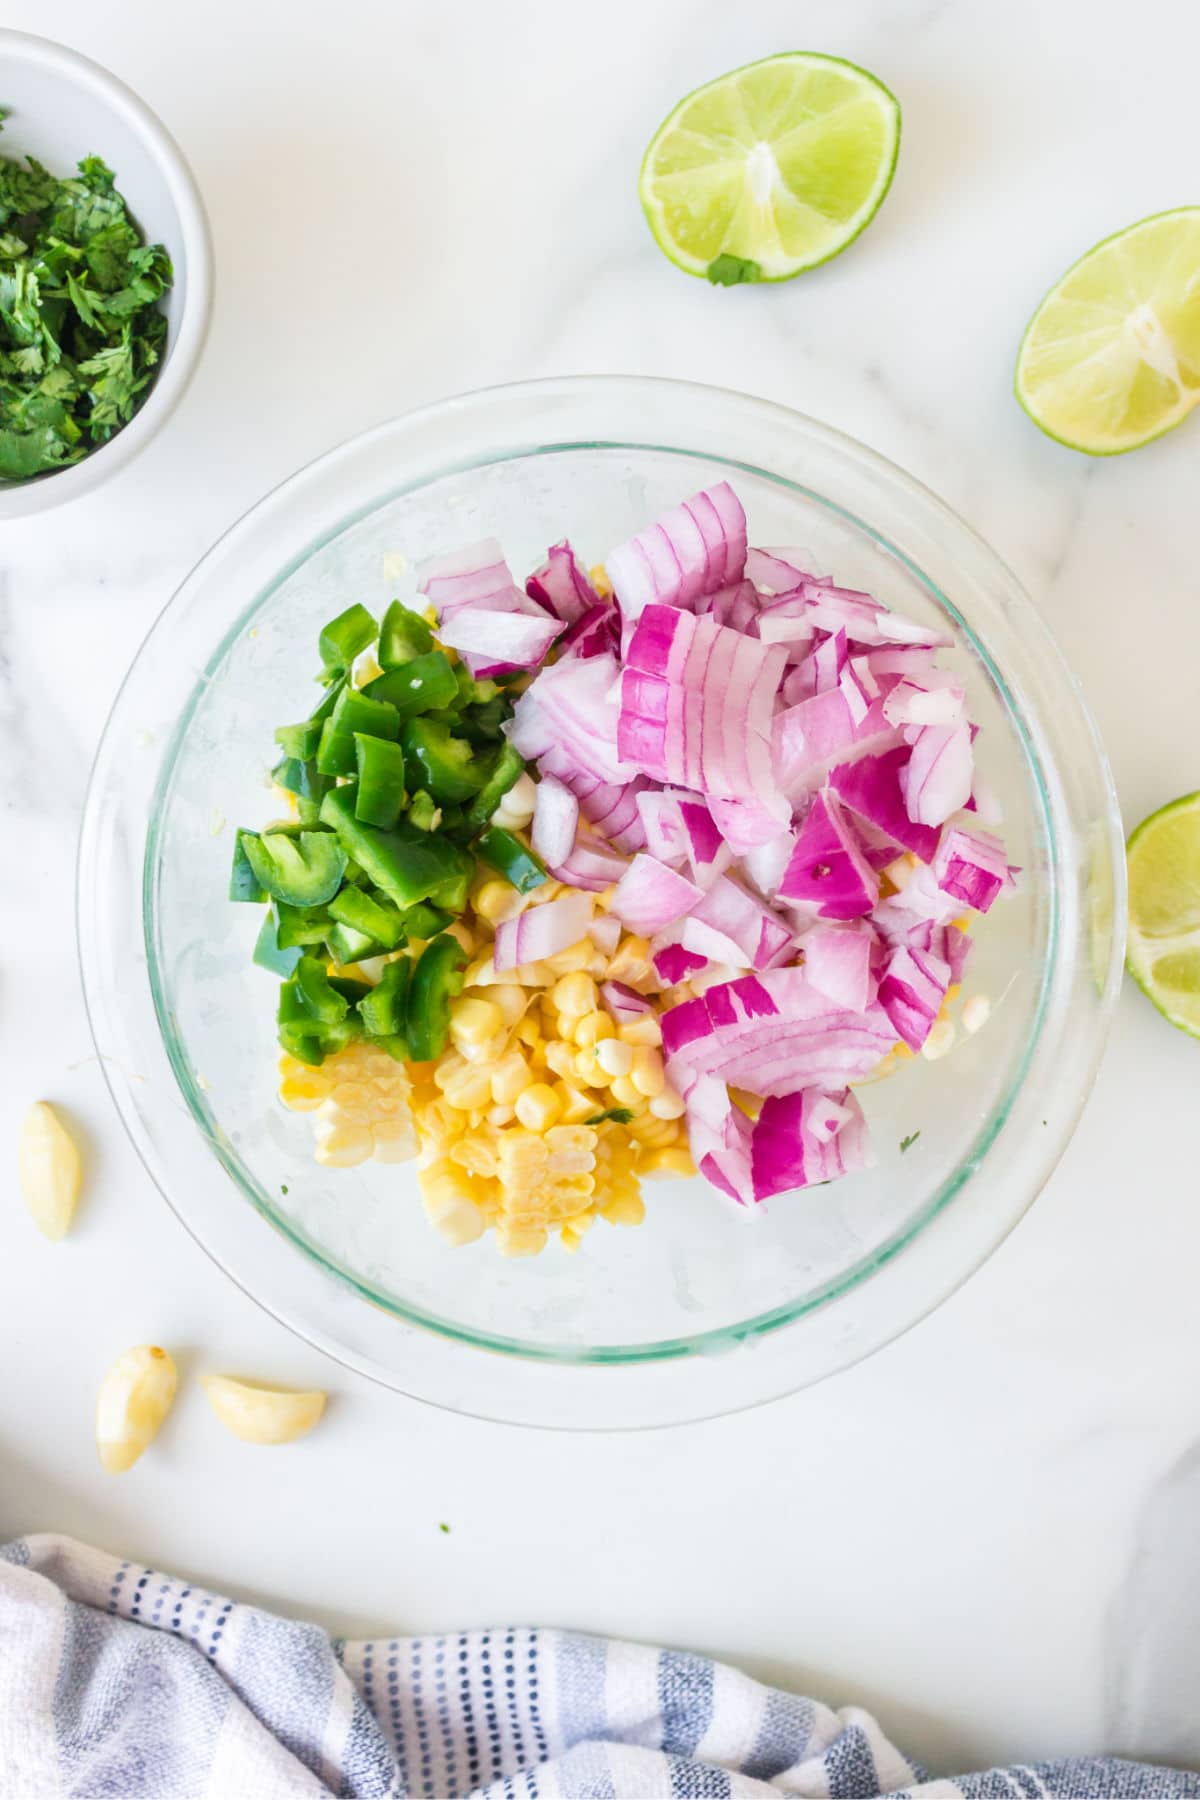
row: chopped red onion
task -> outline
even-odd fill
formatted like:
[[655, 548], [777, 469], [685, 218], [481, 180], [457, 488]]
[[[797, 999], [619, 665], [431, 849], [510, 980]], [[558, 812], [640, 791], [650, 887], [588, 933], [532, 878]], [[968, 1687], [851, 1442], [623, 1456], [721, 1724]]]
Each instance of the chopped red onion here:
[[906, 807], [911, 820], [920, 825], [938, 827], [964, 806], [970, 796], [974, 764], [969, 726], [962, 722], [957, 725], [930, 725], [919, 728], [902, 780]]
[[745, 513], [728, 483], [722, 482], [665, 513], [660, 520], [610, 552], [605, 565], [625, 618], [636, 619], [647, 605], [658, 603], [683, 608], [741, 578], [746, 556]]
[[944, 1002], [950, 979], [949, 964], [932, 953], [900, 945], [891, 950], [879, 983], [878, 1001], [898, 1034], [911, 1049], [919, 1050], [926, 1040]]
[[903, 746], [883, 753], [864, 756], [853, 762], [843, 762], [832, 769], [828, 784], [850, 809], [867, 820], [893, 842], [917, 855], [922, 861], [930, 862], [937, 848], [939, 834], [936, 829], [917, 822], [910, 817], [901, 788], [901, 777], [908, 764], [910, 751]]
[[564, 864], [575, 843], [579, 814], [579, 800], [564, 784], [552, 775], [543, 775], [536, 787], [531, 836], [532, 848], [549, 868]]
[[494, 611], [484, 606], [470, 604], [458, 608], [441, 622], [439, 630], [442, 643], [459, 651], [470, 672], [479, 679], [531, 668], [541, 663], [561, 628], [559, 621], [542, 613], [534, 617], [512, 611]]
[[848, 1012], [863, 1012], [875, 997], [876, 984], [871, 967], [874, 936], [869, 926], [844, 929], [820, 927], [806, 934], [801, 942], [806, 975], [816, 988]]
[[824, 789], [813, 801], [778, 890], [780, 900], [817, 902], [821, 916], [830, 919], [852, 919], [870, 912], [879, 897], [879, 878], [868, 862], [834, 794]]
[[646, 853], [636, 855], [622, 875], [612, 899], [611, 908], [629, 929], [649, 938], [683, 916], [702, 898], [702, 890], [684, 876]]
[[609, 981], [601, 984], [599, 991], [602, 1002], [612, 1018], [619, 1025], [631, 1022], [650, 1013], [652, 1009], [651, 1002], [627, 985], [618, 981]]
[[500, 923], [497, 927], [493, 949], [493, 966], [497, 973], [547, 959], [573, 946], [586, 936], [594, 904], [586, 893], [569, 893], [538, 905], [529, 906], [514, 918]]
[[[607, 697], [619, 671], [615, 656], [599, 656], [583, 660], [574, 659], [545, 666], [517, 702], [508, 732], [514, 747], [528, 760], [535, 760], [553, 749], [596, 779], [618, 784], [627, 781], [634, 771], [623, 763], [617, 749], [618, 709]], [[561, 777], [561, 768], [553, 771]]]
[[868, 1074], [894, 1042], [895, 1032], [877, 1002], [858, 1013], [848, 1013], [815, 989], [800, 969], [788, 968], [751, 975], [707, 989], [703, 995], [667, 1010], [662, 1017], [664, 1051], [669, 1060], [671, 1078], [681, 1091], [688, 1087], [692, 1073], [718, 1074], [726, 1081], [760, 1095], [785, 1094], [810, 1085], [838, 1087]]
[[600, 604], [600, 597], [577, 560], [569, 542], [565, 540], [549, 548], [547, 561], [526, 580], [526, 593], [566, 625], [573, 625], [585, 614]]
[[940, 889], [953, 899], [980, 912], [988, 911], [1010, 876], [1002, 842], [990, 833], [968, 831], [955, 827], [948, 830], [933, 863], [933, 875]]

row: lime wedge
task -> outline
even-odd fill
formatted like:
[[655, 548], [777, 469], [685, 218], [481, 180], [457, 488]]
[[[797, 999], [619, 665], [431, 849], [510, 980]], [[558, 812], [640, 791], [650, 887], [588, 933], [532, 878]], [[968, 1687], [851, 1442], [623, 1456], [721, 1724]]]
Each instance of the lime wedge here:
[[1069, 447], [1095, 455], [1115, 454], [1139, 447], [1177, 426], [1200, 401], [1200, 207], [1192, 206], [1147, 218], [1097, 245], [1069, 269], [1042, 302], [1029, 323], [1018, 356], [1014, 387], [1018, 400], [1041, 430]]
[[1200, 793], [1190, 794], [1158, 810], [1134, 830], [1127, 845], [1130, 917], [1127, 964], [1132, 975], [1169, 1022], [1196, 1037], [1200, 1037]]
[[792, 51], [740, 68], [694, 91], [677, 106], [654, 136], [643, 161], [639, 193], [652, 233], [667, 257], [686, 272], [723, 284], [786, 280], [838, 254], [865, 228], [881, 205], [893, 177], [900, 137], [900, 108], [894, 96], [875, 78], [852, 63], [817, 53]]

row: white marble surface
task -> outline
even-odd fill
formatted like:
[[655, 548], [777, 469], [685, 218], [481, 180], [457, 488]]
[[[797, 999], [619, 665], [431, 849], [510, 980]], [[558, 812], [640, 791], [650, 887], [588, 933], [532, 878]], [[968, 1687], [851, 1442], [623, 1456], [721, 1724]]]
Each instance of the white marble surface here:
[[[371, 422], [457, 389], [534, 374], [617, 369], [694, 377], [769, 395], [832, 421], [911, 468], [967, 515], [1023, 576], [1073, 660], [1108, 741], [1128, 822], [1200, 781], [1195, 735], [1200, 633], [1194, 551], [1200, 424], [1131, 458], [1092, 464], [1043, 440], [1010, 399], [1010, 368], [1024, 316], [1072, 256], [1131, 219], [1193, 198], [1200, 13], [1173, 0], [959, 0], [757, 0], [750, 6], [636, 0], [309, 4], [213, 0], [183, 17], [149, 0], [8, 0], [5, 23], [54, 34], [111, 65], [162, 113], [192, 161], [211, 210], [220, 276], [216, 322], [198, 382], [150, 453], [102, 491], [61, 512], [6, 526], [0, 544], [0, 738], [6, 818], [0, 966], [1, 1140], [12, 1146], [25, 1104], [42, 1094], [68, 1107], [87, 1135], [91, 1176], [77, 1235], [61, 1248], [39, 1242], [11, 1192], [0, 1214], [0, 1532], [58, 1528], [350, 1629], [427, 1628], [511, 1619], [561, 1623], [711, 1649], [770, 1677], [876, 1708], [891, 1734], [938, 1769], [1102, 1748], [1200, 1762], [1193, 1671], [1200, 1596], [1200, 1312], [1197, 1308], [1196, 1046], [1169, 1031], [1135, 991], [1124, 994], [1098, 1090], [1059, 1174], [984, 1272], [907, 1339], [826, 1386], [750, 1416], [614, 1443], [510, 1431], [437, 1414], [343, 1375], [276, 1326], [219, 1275], [173, 1220], [126, 1143], [91, 1056], [71, 948], [74, 840], [91, 752], [117, 681], [154, 615], [211, 539], [293, 467]], [[647, 135], [678, 94], [724, 68], [797, 43], [843, 53], [878, 70], [903, 100], [906, 131], [893, 195], [867, 237], [828, 269], [783, 289], [715, 292], [674, 272], [651, 245], [635, 199], [636, 164]], [[337, 1395], [326, 1426], [284, 1465], [222, 1436], [190, 1386], [153, 1456], [119, 1482], [97, 1470], [89, 1422], [97, 1374], [127, 1342], [159, 1336], [186, 1362], [327, 1383]]]

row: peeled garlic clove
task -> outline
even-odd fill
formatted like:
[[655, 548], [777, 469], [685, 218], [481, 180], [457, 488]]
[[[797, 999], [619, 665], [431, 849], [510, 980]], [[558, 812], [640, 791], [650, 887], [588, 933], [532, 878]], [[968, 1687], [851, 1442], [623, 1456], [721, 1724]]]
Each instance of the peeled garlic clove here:
[[326, 1405], [326, 1393], [317, 1390], [295, 1391], [269, 1388], [223, 1376], [203, 1376], [201, 1382], [216, 1416], [229, 1431], [245, 1441], [265, 1445], [285, 1444], [307, 1434], [320, 1420]]
[[64, 1237], [69, 1229], [80, 1193], [82, 1169], [79, 1151], [69, 1131], [53, 1106], [42, 1100], [30, 1107], [24, 1122], [19, 1148], [18, 1171], [21, 1191], [35, 1223], [47, 1238], [56, 1241]]
[[173, 1403], [177, 1387], [177, 1369], [171, 1356], [159, 1346], [139, 1345], [125, 1352], [109, 1370], [101, 1385], [97, 1404], [96, 1436], [99, 1458], [106, 1471], [117, 1474], [131, 1468], [159, 1431]]

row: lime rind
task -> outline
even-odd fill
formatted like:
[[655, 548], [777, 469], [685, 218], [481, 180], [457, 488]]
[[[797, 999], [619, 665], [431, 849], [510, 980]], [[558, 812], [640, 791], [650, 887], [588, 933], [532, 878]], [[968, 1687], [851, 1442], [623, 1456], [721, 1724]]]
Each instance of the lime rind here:
[[[1192, 990], [1175, 985], [1168, 991], [1161, 976], [1155, 973], [1168, 958], [1184, 957], [1200, 975], [1200, 924], [1182, 920], [1179, 932], [1159, 931], [1152, 935], [1140, 928], [1138, 918], [1140, 890], [1163, 892], [1169, 884], [1170, 872], [1155, 874], [1152, 864], [1145, 881], [1139, 873], [1139, 861], [1151, 848], [1154, 836], [1173, 820], [1191, 815], [1196, 865], [1200, 870], [1200, 790], [1164, 805], [1142, 822], [1128, 838], [1127, 848], [1130, 894], [1130, 910], [1126, 965], [1132, 977], [1164, 1019], [1192, 1037], [1200, 1038], [1200, 986]], [[1194, 892], [1200, 905], [1200, 884]]]
[[[898, 158], [901, 134], [901, 107], [895, 95], [876, 76], [850, 60], [815, 52], [788, 52], [743, 65], [689, 92], [660, 124], [643, 157], [639, 179], [639, 196], [651, 233], [668, 260], [691, 276], [710, 279], [712, 264], [734, 261], [755, 265], [758, 273], [740, 278], [769, 283], [783, 282], [834, 259], [859, 237], [874, 218], [890, 189]], [[852, 77], [858, 90], [857, 100], [871, 100], [884, 127], [884, 150], [877, 162], [871, 186], [854, 212], [840, 223], [835, 235], [814, 254], [787, 259], [774, 266], [772, 257], [747, 256], [742, 248], [732, 252], [722, 243], [711, 257], [697, 257], [680, 247], [665, 223], [663, 205], [655, 192], [656, 179], [651, 166], [657, 148], [699, 98], [732, 89], [740, 78], [756, 70], [798, 68], [837, 71]], [[745, 149], [731, 136], [728, 163], [705, 157], [693, 177], [696, 186], [708, 180], [717, 188], [723, 183], [719, 170], [726, 166], [725, 184], [730, 188], [745, 185]], [[783, 115], [778, 141], [793, 136], [811, 120]]]
[[[1022, 409], [1044, 435], [1067, 448], [1094, 457], [1108, 457], [1122, 455], [1156, 441], [1178, 427], [1200, 403], [1200, 386], [1190, 398], [1184, 398], [1155, 428], [1122, 441], [1105, 442], [1068, 435], [1054, 427], [1030, 400], [1024, 373], [1026, 359], [1035, 331], [1048, 307], [1056, 299], [1078, 271], [1114, 246], [1165, 220], [1200, 221], [1200, 207], [1190, 205], [1168, 209], [1149, 215], [1101, 239], [1075, 260], [1043, 295], [1027, 324], [1018, 349], [1013, 380], [1014, 395]], [[1114, 313], [1123, 322], [1127, 315], [1126, 309], [1114, 306]], [[1090, 335], [1099, 335], [1102, 328], [1094, 327]]]

